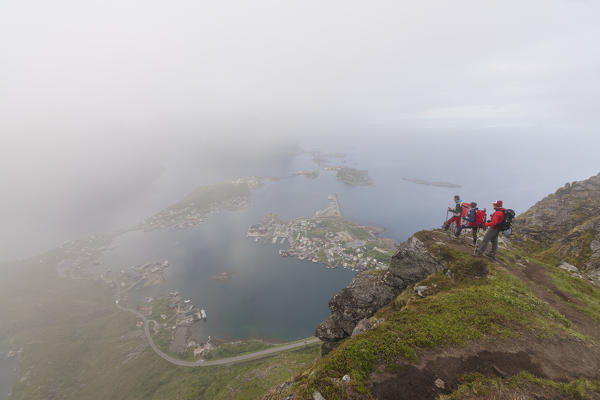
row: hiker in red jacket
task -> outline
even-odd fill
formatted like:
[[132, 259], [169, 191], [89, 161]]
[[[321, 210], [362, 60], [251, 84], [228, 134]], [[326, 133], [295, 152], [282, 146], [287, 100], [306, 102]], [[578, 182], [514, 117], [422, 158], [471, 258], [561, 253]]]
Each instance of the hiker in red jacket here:
[[477, 240], [477, 234], [479, 226], [480, 221], [478, 221], [478, 216], [481, 216], [480, 210], [477, 209], [477, 202], [471, 202], [469, 206], [469, 211], [465, 218], [466, 224], [458, 227], [457, 237], [459, 235], [463, 228], [470, 228], [472, 231], [473, 242], [473, 246], [476, 246]]
[[452, 222], [456, 222], [457, 228], [458, 228], [455, 234], [456, 237], [458, 237], [460, 233], [461, 227], [462, 210], [463, 210], [462, 206], [462, 202], [459, 195], [454, 195], [455, 208], [453, 209], [449, 207], [447, 211], [453, 212], [453, 216], [443, 224], [443, 229], [447, 231]]
[[497, 200], [493, 203], [493, 207], [495, 211], [492, 215], [490, 220], [485, 225], [486, 228], [489, 228], [486, 233], [479, 247], [476, 251], [474, 255], [481, 256], [485, 250], [489, 242], [493, 243], [492, 244], [491, 252], [485, 255], [495, 260], [495, 255], [497, 250], [498, 244], [498, 236], [501, 231], [499, 225], [503, 222], [504, 218], [505, 209], [503, 208], [503, 204], [502, 200]]

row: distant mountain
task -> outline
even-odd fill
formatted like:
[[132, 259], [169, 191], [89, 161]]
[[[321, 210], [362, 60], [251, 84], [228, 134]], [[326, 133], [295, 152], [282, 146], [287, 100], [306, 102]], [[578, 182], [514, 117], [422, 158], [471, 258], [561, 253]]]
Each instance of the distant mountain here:
[[269, 392], [265, 399], [474, 399], [600, 399], [600, 290], [597, 280], [600, 243], [600, 175], [584, 181], [569, 184], [544, 199], [516, 219], [513, 239], [501, 237], [499, 254], [495, 259], [473, 257], [467, 236], [457, 239], [440, 230], [418, 232], [400, 246], [387, 271], [359, 273], [349, 285], [330, 300], [331, 315], [317, 327], [317, 334], [324, 342], [321, 358], [311, 367], [299, 375]]

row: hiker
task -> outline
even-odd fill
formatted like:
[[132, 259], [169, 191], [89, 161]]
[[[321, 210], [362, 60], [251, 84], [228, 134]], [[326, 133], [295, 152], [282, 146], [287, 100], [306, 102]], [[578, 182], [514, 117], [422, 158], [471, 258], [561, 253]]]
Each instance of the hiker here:
[[482, 256], [489, 242], [493, 243], [491, 250], [487, 255], [494, 260], [498, 245], [498, 235], [503, 230], [501, 225], [505, 218], [505, 214], [506, 210], [504, 209], [502, 200], [497, 200], [492, 204], [495, 211], [491, 216], [491, 220], [485, 223], [484, 227], [488, 229], [478, 249], [476, 250], [475, 255]]
[[460, 233], [461, 227], [462, 210], [463, 210], [462, 206], [462, 202], [459, 195], [454, 195], [455, 209], [448, 207], [448, 212], [453, 212], [453, 216], [443, 224], [443, 229], [448, 230], [452, 222], [456, 222], [457, 228], [458, 228], [455, 234], [456, 237], [458, 237]]
[[[472, 230], [473, 242], [473, 246], [475, 246], [477, 242], [477, 234], [479, 226], [480, 220], [479, 222], [477, 218], [481, 216], [480, 210], [477, 209], [477, 202], [471, 202], [470, 205], [469, 210], [465, 218], [467, 224], [463, 226], [459, 226], [457, 233], [457, 236], [459, 236], [463, 228], [469, 228]], [[485, 216], [484, 219], [485, 222]]]

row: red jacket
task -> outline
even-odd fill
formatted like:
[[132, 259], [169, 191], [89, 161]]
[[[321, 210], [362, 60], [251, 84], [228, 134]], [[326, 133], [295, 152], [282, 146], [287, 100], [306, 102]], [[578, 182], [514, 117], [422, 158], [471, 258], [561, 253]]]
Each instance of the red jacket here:
[[494, 228], [503, 221], [504, 217], [504, 213], [505, 209], [503, 208], [499, 208], [497, 209], [496, 209], [491, 218], [491, 221], [486, 223], [484, 227], [489, 227]]

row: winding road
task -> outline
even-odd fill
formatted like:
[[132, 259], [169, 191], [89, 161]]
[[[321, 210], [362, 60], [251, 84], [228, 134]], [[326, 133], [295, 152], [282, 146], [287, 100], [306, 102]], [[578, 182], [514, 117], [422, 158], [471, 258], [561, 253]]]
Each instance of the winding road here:
[[229, 365], [267, 357], [275, 354], [281, 352], [302, 347], [321, 342], [316, 336], [308, 339], [277, 346], [259, 351], [221, 359], [211, 360], [186, 361], [175, 358], [163, 352], [154, 342], [151, 336], [149, 328], [149, 322], [144, 315], [133, 309], [122, 307], [117, 299], [116, 305], [120, 310], [132, 313], [144, 322], [144, 329], [145, 335], [151, 347], [156, 354], [165, 360], [177, 366], [190, 367], [203, 367]]

